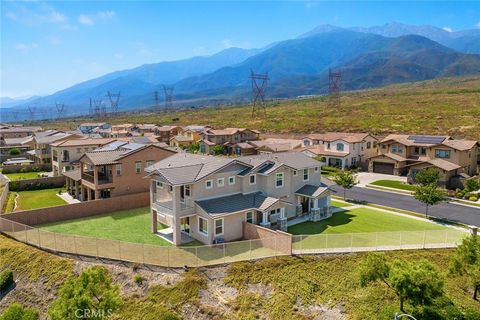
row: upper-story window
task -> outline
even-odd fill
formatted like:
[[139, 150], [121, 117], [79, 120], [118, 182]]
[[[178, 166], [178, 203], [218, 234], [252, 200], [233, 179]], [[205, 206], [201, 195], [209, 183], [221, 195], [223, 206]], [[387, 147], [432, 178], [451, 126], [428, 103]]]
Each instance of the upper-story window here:
[[249, 178], [249, 184], [252, 185], [256, 184], [256, 175], [252, 174], [254, 175], [250, 175]]
[[230, 185], [234, 185], [235, 183], [235, 176], [230, 176], [228, 179], [228, 184]]
[[136, 174], [140, 174], [141, 173], [142, 165], [141, 161], [137, 161], [136, 163], [135, 161], [135, 170]]
[[156, 181], [156, 184], [157, 188], [163, 189], [164, 187], [164, 183], [161, 181]]
[[377, 141], [374, 141], [373, 143], [373, 147], [377, 147]]
[[392, 145], [391, 150], [392, 153], [403, 153], [403, 147], [400, 145]]
[[191, 195], [191, 185], [185, 185], [184, 188], [184, 194], [186, 197], [190, 197]]
[[217, 181], [217, 187], [223, 187], [224, 185], [224, 178], [218, 178]]
[[303, 169], [303, 179], [304, 181], [308, 181], [309, 179], [309, 172], [308, 167], [307, 169]]
[[309, 146], [310, 145], [310, 141], [308, 140], [304, 140], [303, 142], [305, 146]]
[[414, 154], [419, 155], [425, 155], [426, 153], [426, 148], [422, 147], [414, 147]]
[[147, 160], [146, 163], [146, 167], [149, 167], [153, 165], [154, 163], [154, 161], [152, 160]]
[[213, 188], [213, 180], [206, 180], [205, 183], [205, 187], [206, 189], [210, 189]]
[[366, 146], [368, 150], [369, 149], [371, 148], [371, 142], [367, 142]]
[[328, 142], [327, 145], [327, 149], [330, 149], [330, 142]]
[[336, 147], [337, 151], [343, 151], [344, 149], [344, 144], [342, 143], [337, 143]]
[[277, 173], [276, 176], [276, 187], [279, 188], [283, 187], [284, 185], [284, 174], [283, 172], [281, 173]]
[[450, 158], [450, 150], [435, 149], [435, 157], [438, 158]]
[[115, 168], [116, 170], [116, 175], [119, 176], [122, 174], [122, 165], [120, 164], [116, 164]]

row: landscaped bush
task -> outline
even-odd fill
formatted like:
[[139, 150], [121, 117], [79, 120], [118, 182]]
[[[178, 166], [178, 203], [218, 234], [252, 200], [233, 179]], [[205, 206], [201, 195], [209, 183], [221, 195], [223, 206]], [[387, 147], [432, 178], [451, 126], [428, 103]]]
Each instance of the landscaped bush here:
[[134, 282], [138, 285], [141, 285], [142, 284], [144, 279], [143, 278], [140, 274], [135, 274], [133, 278]]
[[37, 320], [39, 317], [38, 311], [32, 308], [23, 307], [21, 304], [17, 303], [13, 303], [8, 306], [0, 316], [0, 320]]
[[473, 196], [473, 195], [469, 197], [468, 200], [476, 202], [478, 200], [477, 196]]
[[20, 155], [21, 151], [19, 150], [21, 149], [15, 148], [9, 150], [9, 155], [12, 156], [16, 156]]
[[12, 285], [14, 283], [13, 274], [12, 270], [8, 269], [6, 269], [1, 272], [0, 273], [0, 291], [2, 291], [6, 289]]
[[470, 191], [468, 192], [479, 190], [480, 188], [480, 182], [476, 179], [473, 178], [466, 181], [465, 190]]

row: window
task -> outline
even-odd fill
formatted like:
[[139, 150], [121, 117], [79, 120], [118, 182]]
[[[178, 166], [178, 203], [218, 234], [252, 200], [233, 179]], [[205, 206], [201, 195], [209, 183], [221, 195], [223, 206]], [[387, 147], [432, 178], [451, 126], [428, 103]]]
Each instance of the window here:
[[279, 188], [283, 187], [284, 185], [284, 173], [277, 173], [276, 176], [276, 187]]
[[217, 181], [217, 187], [223, 187], [224, 185], [224, 178], [218, 178]]
[[403, 151], [403, 149], [401, 145], [392, 145], [391, 150], [394, 153], [402, 153]]
[[377, 141], [374, 141], [373, 143], [373, 147], [377, 147]]
[[371, 147], [371, 142], [367, 142], [367, 149], [370, 149]]
[[147, 160], [146, 163], [146, 167], [149, 167], [153, 165], [154, 163], [154, 161], [152, 160]]
[[248, 223], [252, 223], [253, 225], [254, 221], [253, 217], [253, 213], [252, 211], [248, 211], [247, 213], [246, 211], [246, 222]]
[[256, 175], [250, 175], [249, 177], [249, 181], [250, 185], [252, 185], [256, 184]]
[[184, 193], [186, 197], [190, 197], [191, 195], [191, 185], [185, 185], [184, 188]]
[[223, 235], [223, 230], [224, 218], [215, 220], [215, 236]]
[[343, 151], [344, 149], [344, 144], [342, 143], [337, 143], [336, 148], [337, 151]]
[[122, 174], [122, 165], [120, 164], [116, 164], [115, 169], [116, 167], [116, 175], [119, 176]]
[[157, 187], [161, 189], [165, 188], [164, 187], [164, 183], [160, 181], [157, 181], [156, 184]]
[[208, 235], [208, 222], [205, 218], [199, 217], [198, 218], [198, 229], [199, 233], [206, 235]]
[[327, 147], [327, 149], [330, 149], [330, 142], [328, 142]]
[[438, 158], [450, 158], [450, 150], [448, 150], [436, 149], [435, 152], [435, 157]]
[[210, 189], [213, 188], [213, 182], [212, 180], [209, 180], [205, 181], [205, 187], [206, 189]]
[[307, 169], [303, 169], [303, 179], [304, 181], [308, 181], [309, 179], [309, 170]]
[[308, 140], [304, 140], [303, 142], [305, 146], [309, 146], [310, 145], [310, 141]]
[[230, 185], [234, 185], [235, 183], [235, 176], [230, 176], [228, 179], [228, 184]]
[[297, 176], [297, 170], [293, 170], [293, 176]]
[[138, 174], [142, 173], [141, 172], [141, 168], [142, 166], [140, 161], [136, 162], [135, 163], [135, 172]]

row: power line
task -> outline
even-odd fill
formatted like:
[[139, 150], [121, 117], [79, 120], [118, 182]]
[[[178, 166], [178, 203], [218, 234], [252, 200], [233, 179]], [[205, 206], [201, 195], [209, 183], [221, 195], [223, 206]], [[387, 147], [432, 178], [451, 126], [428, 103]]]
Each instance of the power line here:
[[266, 117], [265, 96], [265, 92], [267, 87], [268, 79], [268, 73], [262, 74], [255, 74], [253, 70], [251, 70], [250, 77], [251, 81], [253, 101], [252, 112], [252, 118], [257, 114], [259, 108], [263, 108], [264, 114]]

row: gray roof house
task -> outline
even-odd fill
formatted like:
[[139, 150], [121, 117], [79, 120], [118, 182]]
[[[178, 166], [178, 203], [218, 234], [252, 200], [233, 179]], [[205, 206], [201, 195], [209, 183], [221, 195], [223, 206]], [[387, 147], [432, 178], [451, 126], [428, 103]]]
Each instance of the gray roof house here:
[[295, 219], [300, 217], [316, 221], [330, 216], [330, 190], [320, 182], [320, 163], [302, 153], [294, 152], [285, 152], [232, 158], [179, 153], [156, 163], [145, 169], [150, 181], [152, 232], [157, 233], [157, 221], [172, 229], [166, 238], [178, 246], [189, 239], [196, 239], [206, 244], [211, 244], [223, 241], [235, 241], [243, 238], [243, 223], [250, 223], [264, 227], [286, 231], [289, 220]]

